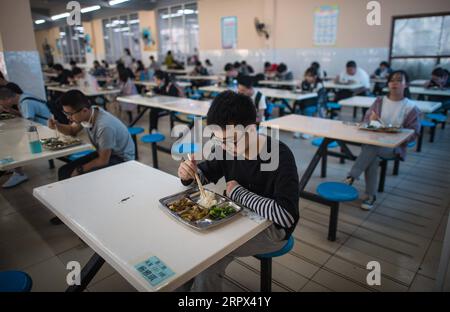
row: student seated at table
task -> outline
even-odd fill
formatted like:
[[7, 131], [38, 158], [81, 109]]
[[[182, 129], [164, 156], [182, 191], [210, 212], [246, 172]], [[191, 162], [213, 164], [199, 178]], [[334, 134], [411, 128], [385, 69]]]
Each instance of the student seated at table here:
[[68, 85], [70, 80], [72, 76], [72, 72], [66, 69], [60, 64], [56, 64], [52, 66], [58, 76], [56, 77], [52, 77], [51, 80], [54, 81], [55, 81], [62, 85]]
[[[371, 78], [386, 79], [389, 77], [390, 73], [392, 73], [392, 70], [389, 63], [385, 61], [383, 61], [375, 71]], [[387, 83], [381, 82], [376, 82], [374, 86], [374, 88], [373, 93], [377, 95], [381, 94], [383, 89], [387, 86]]]
[[362, 145], [362, 149], [347, 178], [346, 182], [350, 184], [364, 172], [365, 174], [365, 192], [366, 196], [361, 206], [362, 210], [369, 210], [373, 208], [376, 200], [376, 188], [378, 175], [379, 157], [389, 158], [397, 156], [404, 160], [406, 155], [407, 147], [408, 143], [414, 141], [418, 137], [420, 130], [420, 111], [411, 100], [408, 99], [409, 93], [408, 85], [409, 81], [408, 75], [403, 71], [395, 71], [388, 77], [389, 95], [377, 98], [375, 102], [367, 112], [364, 119], [366, 123], [373, 121], [380, 121], [386, 125], [390, 124], [400, 126], [403, 128], [414, 130], [414, 134], [409, 137], [407, 142], [394, 149], [369, 145]]
[[96, 78], [92, 75], [88, 73], [86, 73], [81, 69], [77, 67], [73, 71], [73, 77], [69, 78], [70, 84], [75, 85], [81, 88], [86, 91], [95, 92], [99, 89], [99, 86]]
[[107, 61], [106, 60], [102, 60], [101, 63], [103, 67], [107, 70], [109, 69], [109, 65]]
[[253, 89], [254, 83], [254, 79], [249, 76], [240, 76], [238, 79], [238, 93], [245, 95], [250, 97], [256, 109], [257, 116], [256, 120], [257, 124], [265, 120], [265, 112], [267, 108], [266, 97], [260, 91]]
[[[194, 69], [191, 71], [190, 75], [195, 76], [207, 76], [209, 75], [208, 70], [204, 67], [200, 61], [196, 61]], [[196, 88], [208, 85], [210, 84], [210, 81], [206, 80], [194, 80], [191, 82], [193, 88]]]
[[174, 58], [172, 54], [172, 51], [169, 50], [166, 55], [165, 59], [164, 60], [164, 65], [168, 66], [166, 67], [171, 69], [174, 64]]
[[72, 73], [72, 75], [75, 75], [75, 71], [78, 72], [82, 69], [76, 65], [78, 64], [75, 62], [77, 61], [71, 60], [69, 64], [70, 64], [71, 69]]
[[265, 77], [265, 79], [269, 80], [273, 78], [276, 72], [277, 71], [273, 70], [272, 64], [269, 62], [265, 62], [263, 66], [263, 73]]
[[[160, 70], [155, 72], [155, 81], [157, 86], [152, 89], [155, 94], [161, 95], [179, 97], [183, 97], [184, 95], [182, 88], [178, 86], [171, 76], [167, 73]], [[150, 113], [150, 132], [156, 132], [158, 127], [158, 120], [163, 111], [162, 109], [155, 108], [151, 108]]]
[[[428, 88], [447, 89], [450, 90], [450, 74], [446, 69], [442, 68], [437, 68], [433, 70], [431, 79], [424, 87]], [[440, 110], [445, 112], [450, 109], [450, 100], [448, 96], [430, 95], [432, 96], [428, 96], [428, 100], [442, 103]]]
[[148, 73], [148, 72], [143, 63], [141, 60], [137, 60], [136, 63], [136, 69], [134, 73], [136, 78], [137, 79], [143, 81], [149, 80]]
[[[364, 89], [360, 94], [365, 95], [370, 88], [370, 78], [366, 71], [359, 67], [357, 65], [355, 61], [349, 61], [346, 65], [346, 70], [336, 77], [335, 82], [339, 84], [361, 84]], [[339, 90], [336, 95], [336, 102], [340, 100], [348, 98], [353, 96], [353, 92], [349, 90]]]
[[236, 82], [239, 75], [240, 75], [238, 71], [231, 63], [227, 63], [224, 68], [225, 74], [225, 84], [228, 86], [232, 86], [234, 83], [235, 80]]
[[[208, 291], [222, 291], [222, 282], [226, 267], [237, 257], [245, 257], [277, 251], [283, 247], [295, 228], [299, 218], [299, 181], [295, 159], [289, 147], [280, 141], [274, 141], [271, 137], [258, 134], [256, 128], [256, 111], [251, 99], [247, 96], [230, 91], [224, 91], [214, 99], [207, 115], [207, 124], [218, 127], [213, 131], [213, 140], [219, 153], [225, 155], [222, 160], [217, 159], [207, 160], [198, 164], [195, 160], [181, 162], [178, 171], [178, 175], [184, 185], [190, 185], [194, 181], [195, 174], [198, 173], [203, 184], [216, 183], [223, 177], [226, 182], [226, 193], [232, 200], [253, 211], [259, 215], [273, 222], [271, 226], [199, 274], [194, 280], [187, 283], [177, 290]], [[279, 161], [277, 167], [270, 171], [262, 167], [266, 161], [261, 160], [261, 152], [265, 150], [272, 154], [272, 146], [278, 146], [278, 152], [273, 151], [272, 160], [276, 157]], [[248, 131], [237, 130], [232, 133], [227, 133], [226, 126], [239, 126], [247, 127]], [[248, 144], [240, 148], [242, 140]], [[228, 160], [225, 156], [228, 153]]]
[[[51, 114], [47, 106], [45, 101], [34, 96], [23, 92], [17, 84], [9, 83], [7, 85], [0, 87], [0, 112], [2, 111], [11, 113], [44, 125], [47, 123], [47, 119], [50, 118]], [[1, 186], [4, 188], [12, 188], [28, 180], [28, 177], [20, 167], [13, 170], [13, 175]]]
[[206, 59], [205, 62], [205, 66], [209, 74], [210, 75], [214, 75], [213, 65], [209, 59]]
[[240, 65], [240, 69], [239, 70], [242, 75], [247, 76], [254, 74], [254, 70], [252, 66], [248, 65], [245, 60], [243, 61], [242, 61]]
[[311, 63], [310, 68], [312, 68], [316, 70], [318, 77], [319, 78], [323, 80], [327, 78], [327, 72], [321, 68], [320, 63], [319, 63], [315, 61]]
[[326, 88], [325, 88], [322, 80], [319, 76], [317, 71], [315, 67], [310, 67], [305, 71], [304, 75], [304, 79], [301, 84], [301, 88], [303, 92], [317, 93], [319, 97], [302, 101], [300, 106], [302, 113], [306, 107], [311, 106], [317, 106], [317, 113], [320, 118], [326, 118], [326, 105], [328, 101], [328, 96]]
[[[119, 71], [119, 85], [121, 92], [121, 96], [127, 96], [139, 94], [138, 93], [136, 86], [130, 76], [128, 71], [124, 69]], [[133, 119], [133, 113], [137, 111], [137, 106], [133, 104], [129, 103], [123, 103], [119, 103], [121, 113], [125, 113], [128, 117], [128, 123], [131, 123]]]
[[106, 77], [107, 73], [105, 68], [102, 66], [100, 64], [96, 59], [93, 63], [93, 67], [91, 71], [89, 72], [95, 77]]
[[156, 71], [160, 69], [160, 66], [158, 62], [156, 61], [154, 56], [152, 54], [149, 58], [150, 60], [150, 64], [148, 68], [148, 75], [149, 80], [152, 80]]
[[283, 63], [280, 63], [277, 68], [276, 78], [277, 80], [286, 81], [291, 81], [293, 80], [293, 76], [292, 72], [288, 70], [287, 65]]

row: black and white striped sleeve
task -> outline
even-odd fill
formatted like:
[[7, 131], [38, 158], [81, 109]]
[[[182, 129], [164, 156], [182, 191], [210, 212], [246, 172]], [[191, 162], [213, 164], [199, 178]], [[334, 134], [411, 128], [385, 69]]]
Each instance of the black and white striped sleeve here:
[[272, 221], [276, 224], [284, 228], [288, 228], [292, 227], [295, 223], [293, 216], [285, 209], [273, 199], [267, 198], [256, 194], [239, 185], [237, 185], [231, 192], [229, 196], [234, 201], [250, 209], [255, 212], [259, 215], [267, 219]]

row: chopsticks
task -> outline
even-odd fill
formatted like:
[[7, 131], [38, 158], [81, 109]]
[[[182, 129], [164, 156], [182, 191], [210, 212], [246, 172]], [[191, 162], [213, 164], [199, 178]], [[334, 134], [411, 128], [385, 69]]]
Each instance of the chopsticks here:
[[[201, 197], [205, 198], [206, 196], [206, 194], [203, 186], [197, 172], [195, 172], [195, 178], [201, 194]], [[190, 162], [191, 160], [192, 162], [192, 158], [190, 154], [187, 154], [187, 156]]]

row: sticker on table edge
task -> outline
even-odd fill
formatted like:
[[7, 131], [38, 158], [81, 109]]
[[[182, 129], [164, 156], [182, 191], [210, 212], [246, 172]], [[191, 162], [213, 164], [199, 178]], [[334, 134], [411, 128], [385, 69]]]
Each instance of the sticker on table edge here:
[[140, 262], [134, 265], [134, 267], [139, 274], [153, 287], [157, 286], [166, 280], [175, 275], [175, 273], [160, 259], [156, 256], [152, 256], [145, 260]]
[[8, 164], [14, 162], [14, 158], [9, 156], [6, 157], [2, 159], [0, 159], [0, 165]]

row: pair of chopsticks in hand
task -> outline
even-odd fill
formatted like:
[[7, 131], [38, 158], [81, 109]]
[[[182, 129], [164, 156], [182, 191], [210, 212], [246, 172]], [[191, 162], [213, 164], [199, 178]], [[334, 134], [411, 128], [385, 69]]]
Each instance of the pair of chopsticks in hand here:
[[[204, 198], [206, 197], [206, 193], [197, 172], [195, 172], [195, 178], [201, 194], [201, 197]], [[189, 161], [192, 161], [192, 158], [190, 154], [187, 154]]]

